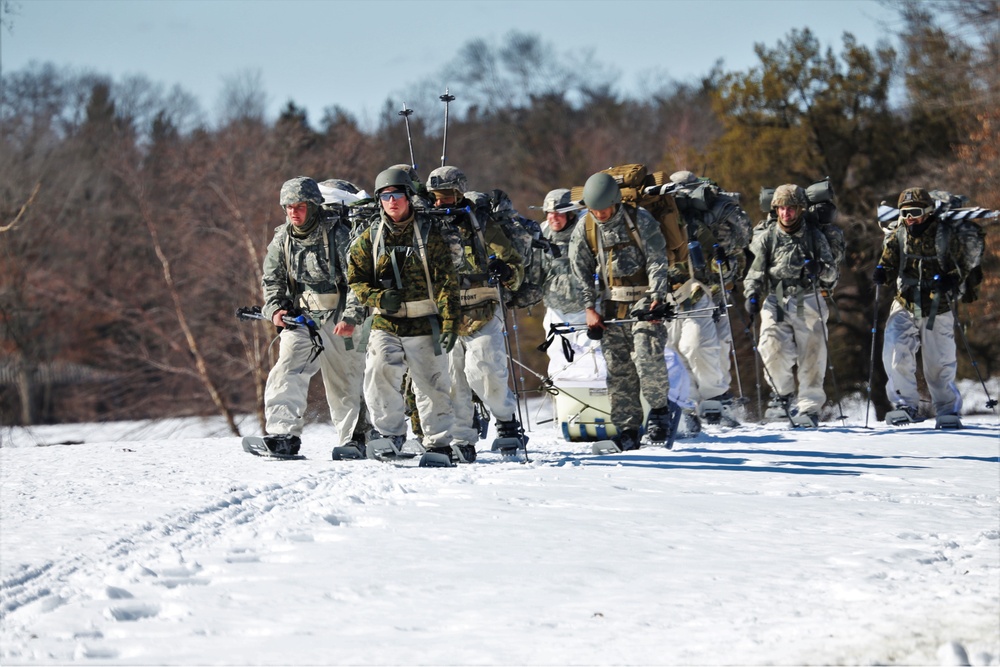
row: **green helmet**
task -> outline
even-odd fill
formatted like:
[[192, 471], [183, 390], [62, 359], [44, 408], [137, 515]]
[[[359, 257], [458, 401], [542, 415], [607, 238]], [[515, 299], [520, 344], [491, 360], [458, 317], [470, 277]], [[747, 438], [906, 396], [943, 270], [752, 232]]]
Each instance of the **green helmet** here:
[[563, 188], [559, 188], [551, 191], [544, 198], [542, 209], [545, 213], [552, 212], [556, 212], [571, 205], [571, 190]]
[[428, 175], [427, 186], [428, 190], [435, 191], [443, 191], [454, 190], [464, 194], [468, 189], [467, 179], [463, 172], [454, 166], [443, 166], [434, 170]]
[[301, 176], [289, 180], [284, 183], [281, 188], [279, 198], [279, 205], [283, 207], [302, 202], [306, 202], [319, 206], [323, 205], [324, 200], [317, 183], [311, 178]]
[[592, 210], [600, 210], [609, 208], [621, 201], [621, 191], [613, 176], [605, 172], [598, 172], [589, 177], [583, 188], [583, 202], [586, 207]]
[[793, 206], [805, 209], [808, 205], [805, 190], [799, 186], [792, 184], [785, 184], [776, 188], [771, 200], [771, 208], [775, 209], [780, 206]]
[[391, 186], [402, 188], [406, 192], [408, 197], [413, 195], [414, 191], [412, 180], [407, 172], [398, 168], [389, 168], [379, 173], [375, 179], [374, 188], [374, 193], [377, 197], [381, 190]]

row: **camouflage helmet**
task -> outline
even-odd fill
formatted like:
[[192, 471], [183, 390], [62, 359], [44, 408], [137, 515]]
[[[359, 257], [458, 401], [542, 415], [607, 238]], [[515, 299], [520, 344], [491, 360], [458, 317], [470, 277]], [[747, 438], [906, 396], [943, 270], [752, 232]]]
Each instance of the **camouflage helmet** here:
[[781, 206], [792, 206], [804, 209], [808, 206], [805, 190], [799, 186], [792, 184], [785, 184], [776, 188], [772, 197], [771, 204], [771, 208], [775, 209]]
[[897, 208], [901, 209], [905, 207], [918, 207], [926, 209], [933, 207], [933, 202], [929, 193], [924, 188], [916, 187], [908, 188], [902, 191], [898, 199]]
[[442, 166], [432, 171], [428, 176], [427, 185], [428, 190], [433, 191], [443, 191], [454, 190], [464, 194], [468, 189], [467, 179], [463, 172], [456, 167], [452, 166]]
[[560, 209], [570, 206], [572, 202], [571, 194], [571, 190], [563, 188], [557, 188], [549, 192], [544, 199], [542, 209], [545, 213], [552, 212], [556, 212]]
[[406, 192], [408, 196], [412, 196], [414, 192], [412, 180], [407, 172], [398, 168], [389, 168], [377, 174], [374, 184], [374, 193], [377, 197], [381, 190], [391, 186], [402, 188]]
[[319, 183], [320, 189], [325, 188], [329, 190], [339, 190], [353, 194], [359, 194], [359, 188], [349, 181], [341, 179], [329, 179]]
[[284, 183], [281, 188], [279, 198], [279, 205], [283, 207], [302, 202], [306, 202], [319, 206], [323, 205], [324, 200], [317, 183], [311, 178], [301, 176], [289, 180]]
[[419, 177], [416, 170], [412, 165], [406, 164], [396, 164], [389, 167], [392, 169], [398, 169], [403, 171], [407, 173], [410, 177], [411, 181], [415, 183], [419, 181]]
[[583, 188], [583, 202], [590, 210], [600, 210], [609, 208], [621, 201], [621, 191], [613, 176], [605, 172], [598, 172], [589, 177]]

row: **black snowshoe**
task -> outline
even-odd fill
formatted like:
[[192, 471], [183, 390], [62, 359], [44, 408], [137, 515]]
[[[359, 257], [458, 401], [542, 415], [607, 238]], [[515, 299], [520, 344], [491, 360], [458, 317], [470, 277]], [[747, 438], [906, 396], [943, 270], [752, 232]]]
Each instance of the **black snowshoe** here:
[[253, 436], [247, 436], [242, 439], [242, 446], [245, 451], [257, 456], [285, 459], [297, 459], [305, 457], [299, 455], [301, 441], [298, 436], [290, 434], [274, 434], [261, 437]]

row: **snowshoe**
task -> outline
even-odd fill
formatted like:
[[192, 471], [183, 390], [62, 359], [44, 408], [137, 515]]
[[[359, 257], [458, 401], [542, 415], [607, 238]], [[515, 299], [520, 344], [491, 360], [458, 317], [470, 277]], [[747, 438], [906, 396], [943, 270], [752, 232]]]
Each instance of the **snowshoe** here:
[[897, 426], [924, 421], [918, 414], [917, 408], [900, 403], [895, 406], [894, 410], [887, 412], [885, 416], [885, 422], [890, 425]]
[[720, 423], [722, 419], [722, 414], [723, 406], [721, 401], [715, 400], [703, 400], [698, 405], [696, 417], [705, 423], [714, 425]]
[[333, 448], [331, 456], [332, 460], [359, 460], [365, 458], [364, 447], [358, 440], [351, 440], [344, 445]]
[[247, 452], [257, 456], [285, 459], [301, 459], [306, 457], [298, 455], [301, 443], [299, 436], [289, 434], [279, 434], [277, 435], [266, 435], [262, 437], [250, 436], [242, 438], [242, 448]]
[[797, 413], [791, 417], [792, 425], [795, 428], [818, 428], [819, 424], [819, 419], [817, 414], [811, 413]]
[[427, 448], [425, 452], [421, 457], [419, 463], [419, 467], [432, 467], [436, 468], [443, 467], [455, 467], [457, 462], [457, 454], [449, 444], [442, 446], [435, 446]]
[[947, 414], [945, 415], [937, 415], [936, 418], [935, 429], [959, 429], [964, 428], [958, 415], [952, 414]]
[[793, 398], [792, 394], [783, 395], [772, 394], [771, 398], [765, 411], [764, 416], [764, 421], [779, 421], [788, 420], [793, 414], [790, 408]]
[[646, 433], [652, 443], [663, 443], [667, 449], [672, 449], [677, 435], [679, 423], [684, 411], [676, 403], [668, 400], [667, 406], [651, 410], [647, 419]]
[[515, 418], [507, 421], [497, 421], [497, 433], [498, 437], [494, 441], [491, 447], [491, 451], [500, 452], [503, 457], [511, 457], [516, 456], [518, 451], [526, 449], [526, 443], [528, 439], [519, 421]]
[[405, 441], [405, 435], [395, 435], [391, 436], [385, 436], [371, 440], [366, 444], [366, 457], [369, 459], [382, 461], [389, 460], [414, 458], [416, 453], [404, 451], [403, 448]]
[[702, 425], [700, 417], [692, 411], [683, 410], [684, 426], [683, 432], [678, 434], [677, 437], [682, 438], [693, 438], [702, 432]]
[[595, 441], [592, 445], [592, 453], [600, 455], [618, 453], [631, 450], [636, 450], [640, 448], [640, 443], [638, 431], [632, 429], [628, 429], [621, 432], [616, 436], [611, 439]]

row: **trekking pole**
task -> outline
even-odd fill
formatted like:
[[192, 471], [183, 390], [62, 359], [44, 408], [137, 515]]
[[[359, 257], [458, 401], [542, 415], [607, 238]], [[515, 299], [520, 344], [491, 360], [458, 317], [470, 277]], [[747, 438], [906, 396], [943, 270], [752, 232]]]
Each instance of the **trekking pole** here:
[[726, 286], [722, 270], [722, 265], [723, 261], [727, 261], [724, 251], [719, 244], [715, 244], [716, 258], [716, 265], [720, 280], [720, 294], [722, 297], [724, 309], [721, 315], [726, 318], [729, 334], [729, 339], [730, 355], [733, 361], [740, 397], [739, 401], [741, 405], [746, 403], [747, 399], [744, 396], [738, 359], [733, 341], [733, 333], [731, 320], [728, 313], [729, 306]]
[[[304, 326], [309, 333], [312, 350], [309, 363], [315, 360], [324, 350], [324, 345], [317, 325], [312, 319], [300, 314], [294, 316], [285, 314], [282, 318], [283, 322], [290, 331], [299, 326]], [[236, 309], [236, 318], [242, 321], [258, 320], [267, 321], [272, 321], [262, 314], [260, 305], [250, 307], [241, 307]], [[349, 342], [350, 338], [346, 338], [344, 342]]]
[[979, 369], [978, 364], [972, 354], [971, 348], [963, 328], [959, 320], [957, 309], [957, 304], [955, 299], [951, 299], [950, 305], [954, 320], [965, 348], [969, 356], [972, 365], [987, 397], [987, 401], [986, 406], [991, 410], [997, 406], [998, 401], [991, 397]]
[[[509, 311], [512, 320], [515, 345], [515, 350], [517, 354], [516, 360], [521, 368], [525, 366], [519, 363], [521, 356], [521, 352], [519, 338], [519, 329], [516, 312], [516, 309], [512, 308]], [[526, 391], [524, 386], [525, 382], [523, 371], [519, 376], [522, 395]], [[528, 417], [524, 428], [529, 431], [531, 430], [530, 423], [530, 411], [526, 410]]]
[[398, 112], [398, 115], [403, 116], [406, 129], [409, 151], [411, 162], [411, 167], [415, 170], [417, 169], [414, 157], [410, 127], [408, 121], [409, 116], [415, 112], [411, 109], [407, 108], [404, 101], [402, 110]]
[[449, 109], [450, 103], [456, 99], [453, 95], [449, 94], [449, 90], [446, 86], [446, 93], [438, 97], [445, 105], [444, 123], [443, 142], [441, 161], [441, 166], [445, 166], [446, 162], [446, 156], [447, 136], [449, 120]]
[[880, 284], [876, 281], [875, 286], [873, 316], [871, 330], [871, 343], [870, 362], [867, 386], [867, 397], [865, 423], [864, 428], [868, 429], [869, 413], [871, 404], [873, 375], [876, 347], [876, 338], [878, 317], [879, 305], [879, 290]]
[[827, 353], [828, 368], [830, 372], [834, 388], [838, 410], [841, 414], [836, 418], [841, 420], [843, 425], [846, 425], [846, 417], [843, 412], [838, 384], [830, 350], [826, 322], [822, 317], [821, 307], [824, 302], [820, 293], [817, 281], [814, 278], [813, 282], [814, 294], [819, 312], [822, 328], [824, 345]]
[[[520, 394], [517, 389], [516, 370], [514, 364], [512, 351], [508, 333], [507, 320], [507, 309], [503, 297], [502, 285], [499, 279], [491, 277], [489, 282], [492, 282], [496, 290], [502, 317], [503, 329], [503, 336], [508, 368], [513, 386], [517, 416], [522, 431], [521, 446], [525, 456], [525, 462], [530, 462], [526, 447], [526, 442], [527, 438], [523, 435], [524, 427], [524, 419], [521, 406], [521, 399]], [[495, 259], [495, 255], [489, 257], [491, 261]]]
[[764, 415], [762, 403], [762, 391], [760, 373], [760, 359], [757, 353], [757, 344], [753, 332], [751, 331], [752, 323], [752, 317], [749, 323], [741, 310], [739, 310], [743, 327], [743, 332], [751, 342], [754, 355], [755, 385], [757, 394], [758, 412], [758, 419], [762, 421]]

